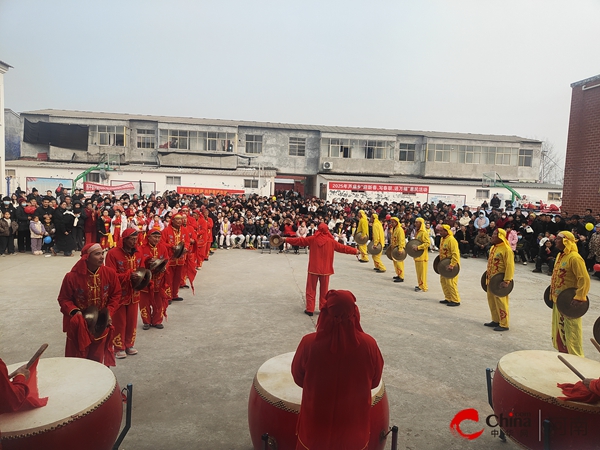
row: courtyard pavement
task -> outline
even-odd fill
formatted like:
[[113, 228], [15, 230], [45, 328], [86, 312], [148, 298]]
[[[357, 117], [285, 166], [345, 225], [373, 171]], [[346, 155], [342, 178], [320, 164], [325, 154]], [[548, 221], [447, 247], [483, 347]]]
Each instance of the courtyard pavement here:
[[[248, 428], [248, 398], [255, 373], [265, 361], [277, 355], [295, 350], [302, 336], [314, 331], [317, 318], [303, 315], [307, 254], [233, 250], [218, 250], [197, 274], [195, 296], [190, 289], [181, 290], [184, 301], [170, 305], [164, 330], [143, 330], [139, 320], [136, 345], [139, 354], [119, 361], [113, 370], [121, 387], [134, 384], [133, 424], [120, 449], [223, 449], [250, 450], [252, 446]], [[515, 288], [510, 297], [510, 332], [495, 332], [482, 324], [490, 320], [486, 296], [480, 286], [480, 277], [486, 266], [485, 259], [462, 259], [459, 281], [462, 306], [451, 309], [439, 303], [443, 297], [438, 277], [430, 267], [436, 253], [430, 253], [428, 293], [414, 293], [416, 278], [413, 260], [407, 258], [405, 283], [392, 283], [393, 266], [384, 256], [387, 273], [374, 273], [372, 264], [359, 264], [354, 256], [335, 254], [335, 275], [331, 277], [330, 289], [350, 289], [357, 297], [363, 329], [377, 340], [385, 361], [383, 377], [390, 405], [390, 424], [399, 426], [399, 449], [497, 449], [518, 448], [514, 443], [502, 443], [485, 424], [485, 417], [492, 413], [487, 401], [485, 368], [495, 368], [500, 358], [509, 353], [524, 349], [551, 350], [551, 312], [541, 299], [551, 277], [531, 272], [533, 265], [516, 265]], [[44, 357], [63, 357], [65, 336], [62, 332], [62, 319], [56, 299], [63, 277], [79, 257], [47, 257], [19, 254], [0, 258], [0, 356], [8, 364], [27, 360], [44, 341], [50, 345]], [[600, 282], [592, 278], [589, 312], [583, 317], [585, 354], [589, 358], [600, 362], [600, 355], [589, 341], [595, 320], [600, 316]], [[457, 411], [474, 407], [479, 413], [479, 422], [464, 422], [462, 428], [467, 434], [486, 428], [480, 438], [471, 441], [452, 435], [449, 426]]]

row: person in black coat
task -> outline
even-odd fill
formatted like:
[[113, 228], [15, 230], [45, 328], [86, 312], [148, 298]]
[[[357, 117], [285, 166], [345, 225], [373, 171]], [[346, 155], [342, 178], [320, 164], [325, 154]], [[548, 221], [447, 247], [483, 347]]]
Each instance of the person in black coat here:
[[28, 208], [26, 199], [24, 198], [19, 199], [20, 204], [16, 209], [16, 218], [18, 225], [17, 238], [18, 246], [18, 250], [20, 253], [31, 252], [31, 240], [29, 227], [29, 223], [32, 218], [32, 215], [25, 211], [26, 206]]
[[53, 253], [56, 254], [62, 251], [65, 256], [72, 256], [76, 246], [75, 240], [73, 232], [74, 227], [75, 217], [72, 211], [68, 210], [66, 202], [62, 202], [57, 209], [53, 218], [56, 230], [55, 239], [56, 244], [53, 249]]

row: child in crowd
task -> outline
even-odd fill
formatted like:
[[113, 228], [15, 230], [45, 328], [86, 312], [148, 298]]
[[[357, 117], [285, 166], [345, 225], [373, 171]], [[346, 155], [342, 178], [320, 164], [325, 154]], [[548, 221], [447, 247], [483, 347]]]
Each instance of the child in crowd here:
[[42, 242], [44, 235], [45, 230], [43, 224], [41, 223], [38, 215], [34, 215], [32, 220], [30, 222], [29, 227], [30, 231], [31, 243], [32, 254], [37, 255], [42, 255]]

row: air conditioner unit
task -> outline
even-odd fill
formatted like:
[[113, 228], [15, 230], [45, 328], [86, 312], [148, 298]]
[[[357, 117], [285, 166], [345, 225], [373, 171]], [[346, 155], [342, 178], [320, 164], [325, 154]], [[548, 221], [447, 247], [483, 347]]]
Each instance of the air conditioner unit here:
[[332, 170], [333, 166], [332, 162], [326, 161], [325, 163], [324, 161], [322, 166], [324, 170]]

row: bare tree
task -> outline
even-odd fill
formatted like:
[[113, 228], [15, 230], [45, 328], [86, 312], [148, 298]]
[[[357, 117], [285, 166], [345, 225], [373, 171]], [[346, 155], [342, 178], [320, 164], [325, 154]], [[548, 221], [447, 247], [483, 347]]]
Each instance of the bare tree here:
[[553, 144], [547, 140], [542, 141], [540, 171], [539, 176], [541, 183], [546, 183], [562, 185], [564, 180], [564, 158], [559, 155], [556, 151]]

